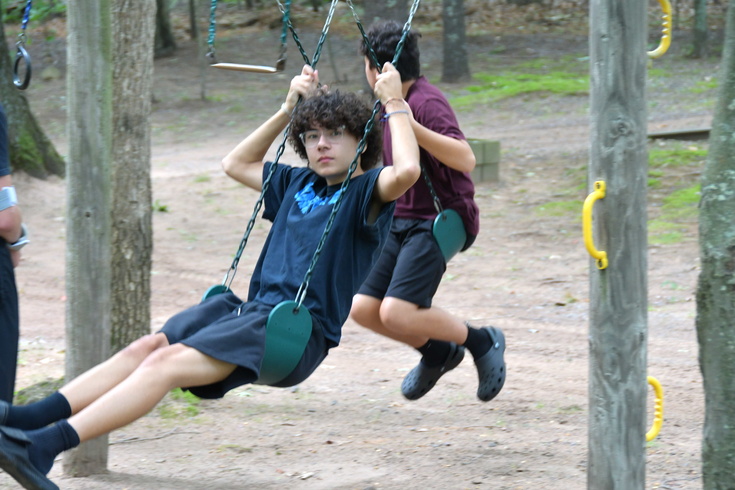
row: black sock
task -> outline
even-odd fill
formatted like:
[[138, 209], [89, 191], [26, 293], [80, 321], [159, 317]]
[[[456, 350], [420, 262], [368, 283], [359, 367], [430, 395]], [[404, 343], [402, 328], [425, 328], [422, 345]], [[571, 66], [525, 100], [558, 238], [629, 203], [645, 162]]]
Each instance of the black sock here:
[[431, 339], [427, 343], [417, 349], [423, 356], [421, 362], [428, 367], [435, 367], [445, 362], [449, 354], [450, 348], [449, 342]]
[[75, 447], [80, 444], [79, 436], [67, 420], [62, 420], [55, 425], [36, 430], [26, 432], [26, 434], [32, 442], [28, 449], [30, 462], [43, 474], [47, 474], [52, 468], [56, 456], [62, 452]]
[[11, 406], [9, 409], [6, 425], [23, 430], [32, 430], [42, 428], [52, 423], [62, 420], [71, 416], [71, 408], [65, 397], [60, 392], [56, 392], [42, 400], [28, 405], [20, 406]]
[[493, 340], [487, 330], [474, 328], [467, 324], [468, 331], [468, 335], [467, 339], [463, 345], [470, 351], [475, 359], [480, 358], [489, 351], [493, 344]]

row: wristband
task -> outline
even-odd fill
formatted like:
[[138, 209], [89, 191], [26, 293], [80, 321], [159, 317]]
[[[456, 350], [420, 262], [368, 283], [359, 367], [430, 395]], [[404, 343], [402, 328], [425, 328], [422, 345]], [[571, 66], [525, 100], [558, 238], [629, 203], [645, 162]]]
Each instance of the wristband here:
[[17, 251], [24, 247], [25, 245], [29, 243], [28, 232], [27, 228], [25, 224], [21, 224], [21, 235], [17, 241], [11, 244], [7, 244], [7, 248], [13, 251]]
[[282, 111], [289, 117], [293, 116], [292, 115], [292, 112], [289, 112], [287, 108], [285, 101], [281, 106], [280, 109]]
[[17, 205], [17, 195], [14, 187], [8, 186], [0, 189], [0, 211], [4, 210], [10, 207]]
[[385, 121], [389, 119], [389, 117], [395, 114], [406, 114], [410, 113], [406, 110], [397, 110], [399, 111], [395, 111], [384, 114], [384, 115], [382, 118], [383, 121]]

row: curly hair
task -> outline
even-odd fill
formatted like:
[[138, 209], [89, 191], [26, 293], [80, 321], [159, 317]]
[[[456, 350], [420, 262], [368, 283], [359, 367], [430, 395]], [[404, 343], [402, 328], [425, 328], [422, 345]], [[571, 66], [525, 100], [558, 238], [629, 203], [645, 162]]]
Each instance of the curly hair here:
[[[299, 136], [302, 132], [319, 127], [333, 129], [343, 127], [345, 131], [355, 137], [358, 141], [362, 139], [365, 127], [372, 114], [372, 108], [354, 93], [341, 93], [337, 91], [329, 93], [319, 90], [316, 94], [302, 101], [294, 111], [288, 138], [295, 151], [301, 158], [308, 160], [306, 149]], [[363, 171], [368, 170], [380, 164], [382, 153], [382, 134], [374, 125], [367, 137], [365, 149], [361, 156], [360, 165]]]
[[[395, 21], [390, 20], [380, 22], [372, 25], [366, 34], [371, 47], [375, 53], [381, 68], [387, 62], [392, 62], [396, 48], [403, 34], [403, 25]], [[401, 76], [403, 82], [418, 79], [421, 74], [418, 40], [422, 35], [412, 30], [408, 33], [399, 57], [395, 66]], [[359, 50], [362, 55], [368, 57], [372, 68], [377, 68], [369, 55], [368, 46], [364, 39], [360, 42]]]

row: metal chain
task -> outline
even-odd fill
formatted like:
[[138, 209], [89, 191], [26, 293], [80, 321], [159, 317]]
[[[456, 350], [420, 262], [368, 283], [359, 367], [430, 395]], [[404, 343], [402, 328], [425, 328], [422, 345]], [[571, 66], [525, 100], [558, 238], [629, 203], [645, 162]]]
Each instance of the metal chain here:
[[[289, 122], [283, 133], [283, 138], [277, 149], [276, 157], [271, 164], [268, 175], [263, 182], [258, 200], [256, 202], [242, 239], [230, 267], [224, 277], [222, 284], [228, 288], [230, 288], [236, 274], [240, 259], [247, 243], [251, 232], [262, 207], [264, 197], [269, 187], [271, 179], [275, 171], [277, 165], [284, 152], [291, 123]], [[339, 0], [332, 0], [332, 4], [330, 8], [330, 13], [325, 24], [322, 31], [322, 35], [319, 41], [318, 51], [326, 38], [326, 32], [328, 32], [336, 4]], [[284, 11], [284, 17], [295, 36], [295, 32], [288, 17], [287, 11]], [[315, 66], [319, 56], [315, 56], [312, 66]], [[212, 0], [212, 4], [215, 5], [217, 0]], [[304, 54], [307, 63], [308, 65], [308, 57]], [[279, 6], [282, 7], [279, 1]], [[301, 100], [300, 98], [297, 107]]]
[[[372, 114], [366, 125], [361, 139], [358, 145], [356, 154], [350, 166], [346, 177], [340, 189], [340, 195], [335, 203], [316, 250], [313, 255], [311, 262], [300, 287], [296, 299], [297, 307], [301, 306], [305, 298], [310, 280], [330, 231], [335, 218], [351, 180], [352, 175], [357, 167], [357, 163], [366, 145], [367, 138], [374, 125], [377, 113], [381, 110], [380, 100], [377, 100], [374, 105]], [[404, 26], [401, 38], [397, 46], [394, 58], [395, 63], [400, 55], [400, 51], [410, 30], [412, 19], [421, 0], [414, 0], [409, 16]]]

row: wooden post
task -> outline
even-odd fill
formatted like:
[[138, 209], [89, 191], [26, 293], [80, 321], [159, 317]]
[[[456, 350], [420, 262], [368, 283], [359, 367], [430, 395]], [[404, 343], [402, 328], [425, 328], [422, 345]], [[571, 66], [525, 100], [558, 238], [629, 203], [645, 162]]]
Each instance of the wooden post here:
[[[111, 207], [112, 69], [110, 14], [110, 0], [87, 1], [71, 0], [68, 5], [67, 16], [69, 26], [67, 84], [68, 118], [67, 128], [69, 147], [67, 186], [67, 229], [66, 286], [68, 301], [66, 315], [66, 380], [71, 379], [105, 360], [109, 355], [111, 267], [110, 263]], [[105, 471], [107, 462], [107, 435], [83, 444], [64, 456], [64, 469], [67, 474], [82, 476]]]
[[588, 470], [588, 489], [644, 490], [645, 468], [647, 325], [647, 219], [646, 202], [647, 168], [645, 80], [646, 76], [647, 2], [636, 0], [591, 0], [590, 5], [590, 30], [591, 110], [589, 184], [590, 193], [594, 181], [603, 180], [606, 184], [606, 196], [594, 205], [594, 229], [596, 249], [607, 251], [609, 266], [602, 271], [594, 261], [590, 261], [590, 324]]

